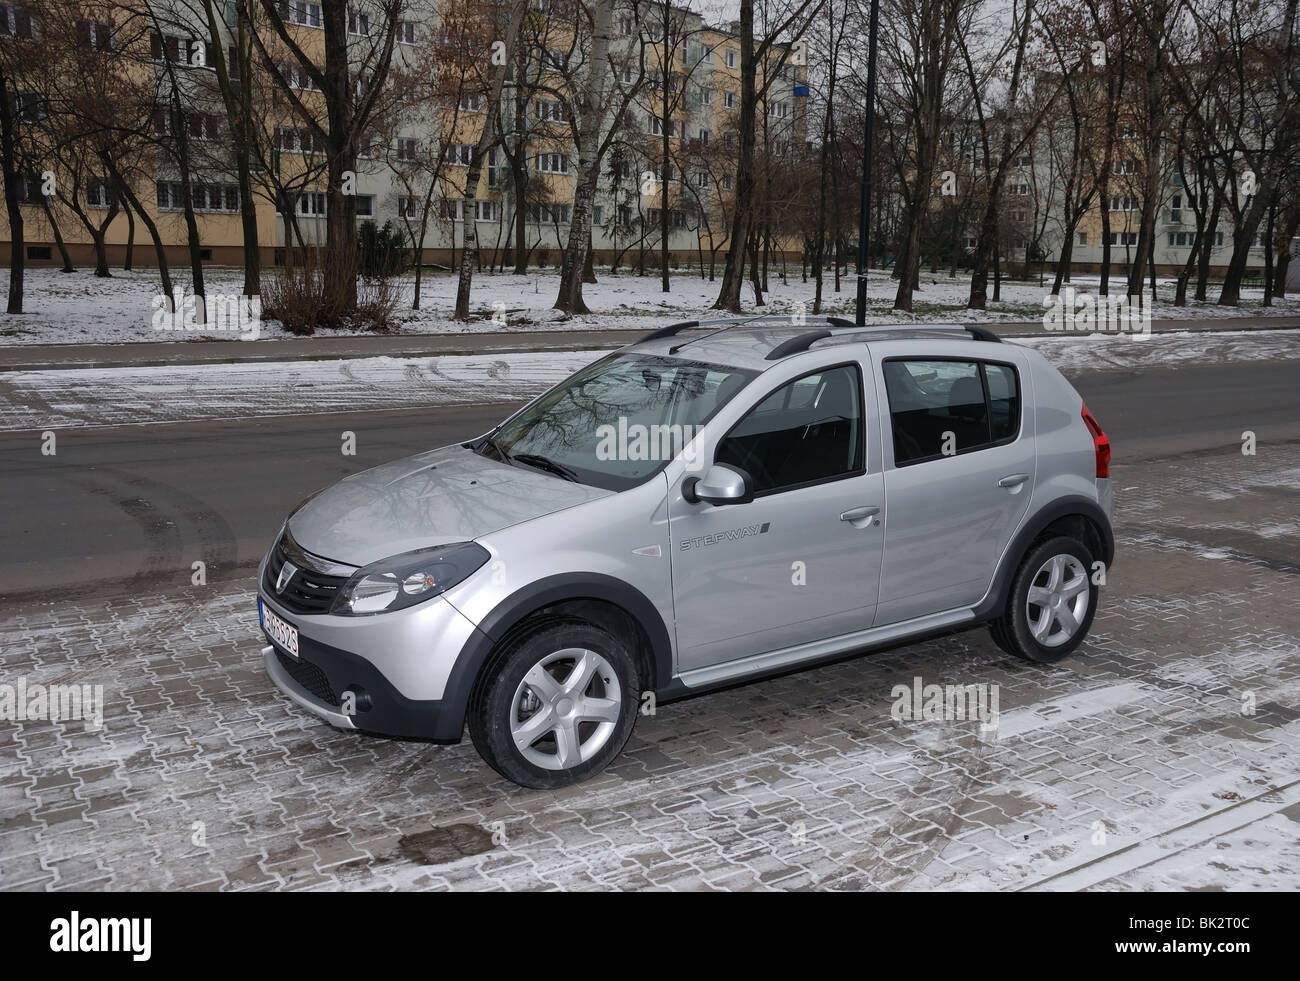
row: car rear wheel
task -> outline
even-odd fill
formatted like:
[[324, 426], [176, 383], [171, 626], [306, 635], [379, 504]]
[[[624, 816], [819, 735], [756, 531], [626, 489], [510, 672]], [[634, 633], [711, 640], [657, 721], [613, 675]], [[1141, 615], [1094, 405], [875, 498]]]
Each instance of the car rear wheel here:
[[1099, 591], [1090, 574], [1092, 558], [1086, 547], [1074, 539], [1062, 536], [1039, 543], [1025, 556], [1013, 581], [1006, 611], [1002, 617], [990, 624], [990, 632], [998, 646], [1012, 654], [1038, 663], [1052, 663], [1062, 660], [1077, 648], [1088, 632], [1094, 615]]
[[583, 620], [552, 621], [507, 643], [486, 668], [485, 682], [468, 717], [472, 742], [486, 762], [505, 777], [524, 786], [545, 790], [582, 781], [604, 769], [623, 749], [635, 724], [641, 684], [635, 660], [625, 643], [611, 633]]

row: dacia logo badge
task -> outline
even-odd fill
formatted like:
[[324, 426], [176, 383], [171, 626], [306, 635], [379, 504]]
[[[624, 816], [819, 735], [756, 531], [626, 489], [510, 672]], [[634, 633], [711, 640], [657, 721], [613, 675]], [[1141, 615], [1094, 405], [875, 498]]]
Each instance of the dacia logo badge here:
[[297, 572], [299, 570], [291, 563], [285, 562], [280, 571], [277, 579], [275, 588], [277, 593], [282, 593], [285, 587]]

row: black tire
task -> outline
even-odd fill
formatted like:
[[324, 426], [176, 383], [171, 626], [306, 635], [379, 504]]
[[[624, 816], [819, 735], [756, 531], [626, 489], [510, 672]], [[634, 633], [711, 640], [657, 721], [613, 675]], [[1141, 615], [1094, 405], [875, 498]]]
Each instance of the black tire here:
[[[1000, 618], [990, 623], [990, 632], [999, 647], [1011, 654], [1036, 663], [1056, 663], [1073, 653], [1088, 633], [1096, 610], [1099, 591], [1092, 578], [1092, 555], [1084, 545], [1073, 538], [1059, 536], [1040, 543], [1030, 550], [1023, 559], [1012, 582], [1006, 609]], [[1042, 643], [1033, 635], [1029, 611], [1029, 592], [1044, 565], [1055, 556], [1072, 556], [1081, 567], [1087, 580], [1088, 608], [1077, 620], [1077, 626], [1067, 639], [1050, 645]], [[1048, 620], [1048, 629], [1064, 632], [1065, 628], [1058, 621]], [[1044, 606], [1037, 606], [1040, 614], [1044, 612]]]
[[989, 632], [996, 646], [1006, 653], [1019, 656], [1018, 652], [1014, 649], [1006, 634], [1003, 620], [1005, 618], [999, 618], [989, 622]]
[[[483, 759], [501, 775], [522, 786], [538, 789], [552, 789], [580, 782], [600, 772], [621, 753], [634, 728], [640, 702], [642, 681], [637, 663], [626, 642], [602, 628], [581, 619], [549, 619], [506, 640], [485, 666], [481, 683], [470, 706], [468, 724], [472, 742]], [[616, 678], [606, 678], [604, 669], [595, 672], [583, 693], [602, 698], [610, 692], [610, 681], [616, 682], [621, 706], [618, 717], [589, 756], [572, 766], [552, 769], [532, 762], [516, 744], [511, 729], [512, 717], [529, 718], [519, 711], [515, 701], [527, 674], [547, 658], [570, 648], [594, 652]], [[528, 748], [534, 755], [559, 755], [558, 733], [546, 733]], [[559, 682], [567, 679], [563, 672], [574, 670], [577, 661], [565, 658], [553, 663], [547, 673]], [[581, 745], [599, 731], [600, 722], [581, 721], [574, 726]]]

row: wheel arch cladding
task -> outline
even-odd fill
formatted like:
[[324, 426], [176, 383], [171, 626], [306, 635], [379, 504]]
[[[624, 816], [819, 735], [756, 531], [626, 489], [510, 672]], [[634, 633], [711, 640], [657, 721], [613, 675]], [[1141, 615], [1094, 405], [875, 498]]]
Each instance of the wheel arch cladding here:
[[451, 670], [443, 697], [448, 712], [458, 715], [461, 725], [482, 672], [500, 643], [516, 628], [539, 615], [579, 617], [631, 641], [631, 652], [644, 669], [646, 690], [657, 690], [667, 685], [672, 676], [672, 649], [668, 629], [654, 604], [640, 591], [617, 578], [595, 573], [573, 573], [547, 577], [522, 588], [499, 603], [480, 623]]
[[986, 619], [1001, 615], [1007, 600], [1007, 592], [1024, 556], [1039, 542], [1059, 534], [1081, 541], [1093, 555], [1109, 568], [1114, 559], [1114, 536], [1110, 521], [1097, 503], [1085, 497], [1067, 496], [1050, 502], [1035, 513], [1032, 520], [1025, 523], [1012, 539], [997, 569], [991, 589], [985, 599], [975, 610], [977, 618]]

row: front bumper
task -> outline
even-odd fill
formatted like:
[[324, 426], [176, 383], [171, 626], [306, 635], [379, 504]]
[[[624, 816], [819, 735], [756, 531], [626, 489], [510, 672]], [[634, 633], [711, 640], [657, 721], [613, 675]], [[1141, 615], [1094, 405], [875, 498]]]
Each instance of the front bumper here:
[[[268, 636], [262, 657], [269, 677], [294, 703], [337, 727], [393, 736], [458, 743], [462, 735], [465, 706], [462, 698], [443, 699], [446, 678], [468, 639], [477, 632], [471, 623], [441, 598], [410, 609], [371, 617], [344, 617], [296, 614], [279, 605], [263, 587], [258, 591], [262, 604], [299, 630], [299, 650], [296, 659]], [[347, 642], [351, 650], [338, 645]]]

